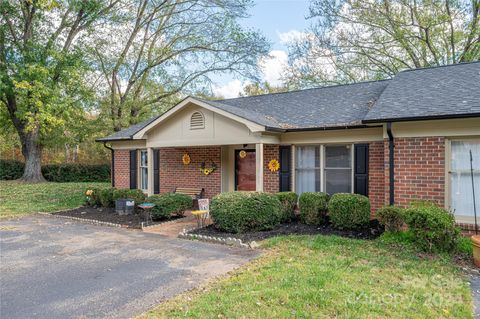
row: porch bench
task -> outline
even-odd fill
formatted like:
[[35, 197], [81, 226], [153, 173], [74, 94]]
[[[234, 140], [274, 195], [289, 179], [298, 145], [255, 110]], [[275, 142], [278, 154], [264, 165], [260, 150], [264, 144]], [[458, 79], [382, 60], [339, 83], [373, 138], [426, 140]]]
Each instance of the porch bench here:
[[204, 197], [205, 192], [204, 188], [195, 188], [181, 187], [177, 187], [174, 189], [174, 193], [182, 194], [187, 195], [191, 197], [193, 201], [193, 208], [196, 209], [198, 208], [198, 199], [200, 199]]

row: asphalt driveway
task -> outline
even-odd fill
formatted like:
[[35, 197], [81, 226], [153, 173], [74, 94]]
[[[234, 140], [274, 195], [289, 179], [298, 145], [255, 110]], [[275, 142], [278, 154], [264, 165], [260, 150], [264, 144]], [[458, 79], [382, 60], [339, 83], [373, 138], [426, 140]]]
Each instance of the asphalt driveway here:
[[160, 235], [143, 233], [138, 231], [97, 226], [40, 215], [34, 215], [22, 218], [0, 222], [0, 317], [6, 318], [129, 318], [141, 313], [165, 299], [194, 287], [208, 278], [223, 274], [247, 262], [258, 254], [254, 251], [198, 242], [167, 238]]

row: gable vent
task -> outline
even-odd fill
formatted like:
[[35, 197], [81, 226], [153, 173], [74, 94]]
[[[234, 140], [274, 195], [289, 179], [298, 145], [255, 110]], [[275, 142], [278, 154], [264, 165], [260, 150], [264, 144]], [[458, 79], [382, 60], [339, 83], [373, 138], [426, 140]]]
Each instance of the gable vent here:
[[191, 130], [198, 129], [204, 129], [205, 127], [205, 122], [204, 117], [202, 113], [197, 111], [192, 114], [190, 121], [190, 128]]

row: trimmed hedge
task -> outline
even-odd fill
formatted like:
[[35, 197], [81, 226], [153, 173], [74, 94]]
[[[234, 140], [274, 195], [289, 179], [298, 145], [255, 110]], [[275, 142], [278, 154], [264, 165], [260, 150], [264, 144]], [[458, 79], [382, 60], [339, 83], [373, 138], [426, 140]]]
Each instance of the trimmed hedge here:
[[183, 216], [185, 211], [186, 210], [192, 207], [193, 201], [191, 197], [187, 195], [183, 194], [173, 193], [165, 193], [158, 195], [154, 195], [147, 198], [146, 201], [147, 202], [155, 204], [155, 207], [151, 208], [152, 218], [157, 220], [162, 219], [169, 219], [173, 215]]
[[[51, 164], [42, 166], [42, 173], [47, 181], [56, 182], [106, 182], [110, 181], [110, 165], [108, 164], [91, 165], [79, 164]], [[23, 174], [24, 168], [24, 163], [19, 161], [11, 160], [0, 160], [0, 180], [12, 180], [20, 178]]]
[[114, 188], [107, 188], [99, 191], [99, 201], [101, 206], [106, 207], [114, 207], [114, 205], [113, 194], [116, 189]]
[[454, 216], [447, 210], [431, 204], [416, 204], [404, 212], [405, 220], [410, 230], [414, 235], [416, 243], [423, 249], [430, 252], [439, 251], [451, 251], [455, 248], [459, 237], [460, 231], [456, 226]]
[[21, 178], [23, 174], [24, 168], [24, 163], [14, 160], [0, 160], [0, 180], [13, 180]]
[[110, 165], [106, 164], [95, 165], [73, 164], [53, 164], [49, 165], [42, 166], [42, 173], [45, 178], [49, 181], [54, 182], [106, 182], [110, 181]]
[[112, 198], [112, 199], [115, 204], [115, 200], [120, 199], [133, 199], [135, 203], [135, 206], [137, 206], [145, 201], [146, 196], [145, 195], [142, 190], [138, 189], [116, 189], [113, 191]]
[[400, 231], [404, 223], [404, 211], [402, 208], [391, 206], [387, 206], [379, 209], [375, 213], [379, 220], [382, 225], [385, 226], [385, 231], [396, 232]]
[[337, 193], [332, 196], [328, 205], [330, 220], [335, 227], [341, 229], [360, 229], [365, 227], [369, 224], [370, 218], [370, 200], [365, 196], [357, 194], [345, 193]]
[[278, 192], [280, 193], [276, 193], [277, 198], [279, 199], [282, 205], [281, 214], [281, 222], [287, 222], [292, 220], [295, 216], [295, 207], [297, 203], [298, 197], [298, 195], [294, 192]]
[[326, 223], [327, 209], [327, 204], [329, 200], [329, 196], [327, 193], [317, 192], [305, 192], [300, 195], [299, 201], [300, 217], [302, 222], [306, 224], [314, 225], [318, 225]]
[[210, 207], [210, 214], [216, 227], [227, 232], [236, 233], [242, 233], [250, 231], [256, 231], [272, 229], [280, 224], [282, 206], [279, 199], [274, 194], [258, 192], [230, 192], [219, 194], [213, 198]]

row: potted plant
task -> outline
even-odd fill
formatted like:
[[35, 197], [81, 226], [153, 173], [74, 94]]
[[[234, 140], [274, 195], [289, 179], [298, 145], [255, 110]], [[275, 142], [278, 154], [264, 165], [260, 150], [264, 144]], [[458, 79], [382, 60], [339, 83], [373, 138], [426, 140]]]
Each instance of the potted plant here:
[[475, 235], [471, 237], [472, 242], [473, 252], [474, 264], [478, 267], [480, 267], [480, 235]]

